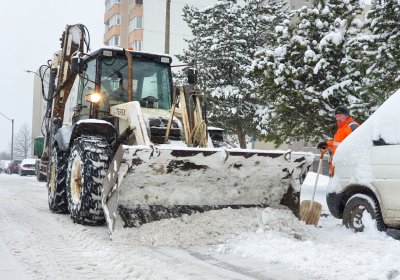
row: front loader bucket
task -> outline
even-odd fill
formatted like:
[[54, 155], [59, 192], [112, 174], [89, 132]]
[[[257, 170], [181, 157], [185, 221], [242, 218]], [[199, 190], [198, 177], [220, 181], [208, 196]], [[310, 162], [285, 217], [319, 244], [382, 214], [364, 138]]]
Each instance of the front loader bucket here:
[[260, 207], [286, 205], [297, 213], [299, 206], [299, 196], [300, 184], [304, 178], [313, 159], [312, 154], [295, 154], [291, 152], [232, 149], [200, 148], [186, 148], [162, 146], [131, 146], [121, 145], [110, 165], [109, 170], [103, 182], [103, 195], [102, 202], [110, 233], [117, 227], [137, 227], [144, 223], [167, 218], [178, 217], [184, 214], [188, 214], [227, 207], [235, 208], [244, 207]]

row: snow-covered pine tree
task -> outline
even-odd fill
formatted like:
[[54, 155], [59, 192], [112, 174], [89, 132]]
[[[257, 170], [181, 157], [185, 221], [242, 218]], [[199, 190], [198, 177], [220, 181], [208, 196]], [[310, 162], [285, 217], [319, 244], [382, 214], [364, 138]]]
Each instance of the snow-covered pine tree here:
[[188, 41], [188, 48], [179, 59], [186, 62], [195, 64], [199, 74], [200, 87], [208, 95], [208, 116], [209, 124], [223, 128], [229, 133], [237, 136], [241, 148], [246, 147], [246, 136], [252, 138], [257, 137], [259, 133], [256, 128], [257, 124], [254, 121], [255, 112], [259, 106], [255, 89], [257, 80], [246, 70], [251, 66], [255, 52], [265, 46], [276, 42], [274, 26], [289, 16], [281, 10], [286, 3], [282, 0], [271, 0], [266, 2], [262, 0], [222, 0], [202, 11], [188, 6], [184, 8], [184, 17], [192, 31], [194, 38]]
[[359, 103], [357, 95], [354, 93], [352, 81], [347, 74], [344, 62], [346, 58], [345, 43], [353, 36], [355, 17], [362, 12], [358, 0], [319, 0], [313, 2], [313, 7], [304, 7], [297, 11], [295, 22], [290, 25], [289, 32], [280, 39], [278, 48], [272, 49], [267, 49], [259, 53], [254, 65], [254, 71], [261, 74], [265, 81], [261, 88], [264, 100], [268, 105], [268, 110], [261, 110], [257, 112], [260, 117], [260, 129], [267, 135], [267, 139], [280, 143], [293, 140], [314, 140], [319, 137], [331, 136], [334, 129], [334, 122], [333, 109], [339, 105], [351, 106]]
[[361, 80], [364, 103], [373, 108], [379, 105], [391, 94], [395, 91], [400, 88], [400, 2], [397, 0], [376, 0], [372, 2], [370, 11], [367, 13], [363, 33], [358, 36], [352, 41], [351, 48], [352, 52], [351, 55], [355, 62], [359, 64], [359, 68], [363, 71]]

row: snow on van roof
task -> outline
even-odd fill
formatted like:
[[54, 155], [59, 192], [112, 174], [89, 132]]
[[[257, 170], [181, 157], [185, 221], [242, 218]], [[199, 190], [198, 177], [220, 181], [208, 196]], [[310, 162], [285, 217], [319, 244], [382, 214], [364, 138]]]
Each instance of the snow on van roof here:
[[338, 147], [335, 153], [333, 160], [333, 165], [344, 164], [357, 165], [369, 162], [369, 150], [373, 145], [373, 141], [383, 140], [387, 144], [400, 144], [400, 126], [397, 124], [400, 119], [400, 112], [399, 108], [400, 100], [400, 90], [398, 90], [379, 107], [377, 111], [372, 114], [364, 123], [345, 139]]

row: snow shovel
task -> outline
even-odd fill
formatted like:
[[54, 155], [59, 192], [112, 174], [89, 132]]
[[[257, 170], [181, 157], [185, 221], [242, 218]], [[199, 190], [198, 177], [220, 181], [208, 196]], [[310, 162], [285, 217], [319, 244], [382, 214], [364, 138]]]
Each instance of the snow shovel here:
[[313, 192], [311, 200], [305, 200], [301, 202], [300, 207], [300, 219], [306, 223], [308, 225], [313, 225], [317, 226], [319, 221], [322, 205], [314, 200], [317, 186], [318, 182], [319, 175], [321, 172], [322, 164], [324, 155], [326, 151], [326, 149], [320, 149], [320, 156], [318, 168], [316, 177], [314, 185]]

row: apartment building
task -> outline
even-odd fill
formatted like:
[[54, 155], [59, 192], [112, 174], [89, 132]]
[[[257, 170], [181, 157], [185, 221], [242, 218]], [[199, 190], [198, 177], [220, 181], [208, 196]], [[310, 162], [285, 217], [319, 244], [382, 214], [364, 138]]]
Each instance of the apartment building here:
[[43, 100], [42, 91], [42, 83], [39, 74], [44, 76], [44, 81], [43, 83], [45, 95], [48, 91], [49, 71], [45, 72], [44, 69], [41, 73], [40, 68], [35, 72], [31, 71], [28, 73], [34, 74], [33, 88], [32, 111], [32, 122], [31, 129], [32, 137], [31, 141], [32, 145], [31, 149], [31, 153], [33, 153], [34, 149], [33, 145], [36, 137], [42, 136], [42, 130], [43, 118], [46, 111], [46, 107], [47, 103]]
[[165, 53], [165, 35], [166, 13], [167, 2], [169, 2], [170, 8], [170, 37], [169, 52], [172, 56], [176, 54], [180, 54], [186, 46], [185, 38], [190, 38], [191, 32], [189, 28], [182, 18], [182, 10], [185, 5], [195, 6], [199, 8], [204, 8], [216, 2], [216, 0], [204, 0], [200, 1], [192, 0], [105, 0], [105, 10], [104, 21], [105, 25], [104, 42], [105, 45], [122, 47], [126, 48], [130, 47], [136, 50], [148, 52], [161, 53]]

